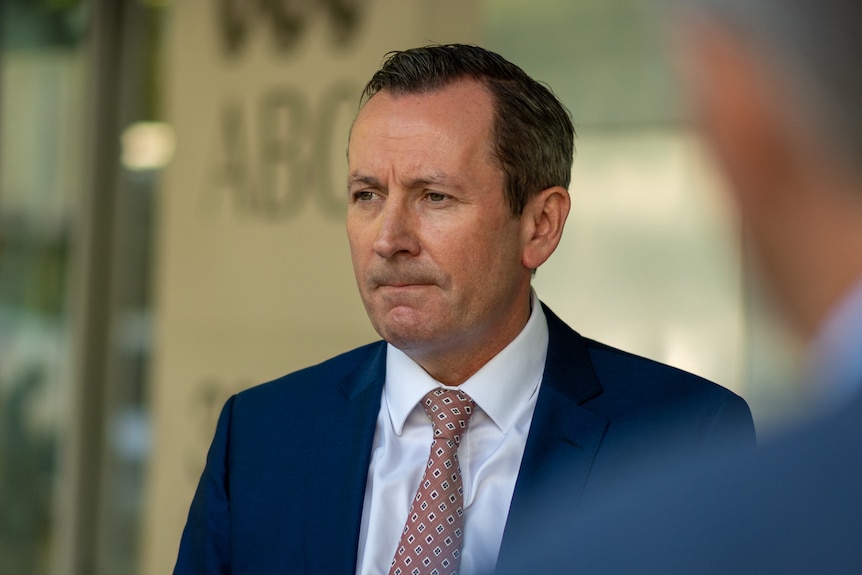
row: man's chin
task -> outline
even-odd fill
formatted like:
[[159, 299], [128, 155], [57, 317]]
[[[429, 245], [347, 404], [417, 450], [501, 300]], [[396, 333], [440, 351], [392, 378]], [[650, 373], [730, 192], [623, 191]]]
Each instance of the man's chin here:
[[394, 318], [390, 316], [384, 321], [375, 324], [375, 329], [382, 338], [392, 345], [404, 351], [411, 350], [419, 350], [430, 345], [432, 338], [427, 322], [416, 318]]

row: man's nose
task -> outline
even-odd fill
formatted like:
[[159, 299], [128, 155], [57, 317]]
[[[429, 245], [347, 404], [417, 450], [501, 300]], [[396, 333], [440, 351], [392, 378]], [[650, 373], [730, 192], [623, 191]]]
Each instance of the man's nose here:
[[419, 244], [416, 227], [417, 225], [416, 214], [411, 211], [407, 202], [391, 196], [385, 200], [385, 204], [380, 214], [379, 230], [373, 246], [376, 254], [383, 258], [389, 259], [400, 253], [415, 255], [419, 254]]

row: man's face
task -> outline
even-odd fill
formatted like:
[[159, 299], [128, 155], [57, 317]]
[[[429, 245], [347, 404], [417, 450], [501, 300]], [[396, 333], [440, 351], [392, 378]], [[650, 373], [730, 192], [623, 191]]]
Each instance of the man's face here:
[[523, 238], [521, 219], [512, 216], [504, 200], [504, 173], [494, 162], [491, 155], [492, 97], [480, 83], [464, 80], [435, 93], [396, 96], [380, 91], [365, 104], [354, 123], [348, 149], [348, 193], [347, 232], [360, 295], [375, 329], [382, 337], [424, 365], [422, 360], [438, 361], [452, 353], [498, 351], [520, 332], [529, 313], [530, 270], [522, 264]]

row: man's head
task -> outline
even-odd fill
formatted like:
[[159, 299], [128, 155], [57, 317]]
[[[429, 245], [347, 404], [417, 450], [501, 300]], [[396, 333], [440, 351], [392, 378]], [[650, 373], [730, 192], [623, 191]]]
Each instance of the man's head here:
[[862, 3], [856, 0], [689, 0], [683, 21], [679, 54], [683, 77], [696, 119], [725, 176], [746, 231], [745, 236], [766, 282], [803, 335], [815, 333], [827, 313], [862, 273], [862, 77], [857, 71], [862, 57]]
[[[530, 273], [545, 261], [557, 246], [569, 208], [568, 176], [539, 176], [532, 165], [528, 175], [511, 176], [503, 168], [525, 165], [524, 156], [537, 157], [527, 144], [548, 128], [531, 124], [539, 118], [534, 111], [503, 128], [498, 97], [477, 69], [486, 67], [500, 90], [517, 91], [514, 86], [532, 82], [519, 70], [496, 55], [473, 47], [437, 46], [392, 55], [366, 91], [367, 98], [354, 123], [348, 148], [348, 205], [347, 230], [360, 295], [374, 327], [382, 337], [409, 355], [439, 381], [450, 384], [462, 383], [518, 335], [530, 314]], [[526, 124], [520, 147], [511, 147], [512, 127]], [[423, 66], [393, 63], [411, 58], [415, 51]], [[519, 182], [517, 200], [507, 199], [515, 181]], [[462, 52], [468, 63], [455, 63], [453, 56]], [[509, 143], [500, 152], [500, 132]], [[396, 70], [406, 68], [401, 81]], [[453, 69], [474, 70], [456, 74]]]
[[554, 186], [569, 187], [574, 150], [574, 129], [568, 111], [546, 86], [531, 78], [519, 67], [495, 53], [476, 46], [454, 44], [429, 46], [398, 52], [391, 52], [363, 90], [363, 99], [367, 100], [382, 90], [394, 95], [432, 93], [461, 80], [471, 79], [483, 84], [493, 98], [494, 113], [491, 141], [494, 157], [505, 175], [506, 201], [513, 214], [519, 215], [528, 199], [540, 191]]

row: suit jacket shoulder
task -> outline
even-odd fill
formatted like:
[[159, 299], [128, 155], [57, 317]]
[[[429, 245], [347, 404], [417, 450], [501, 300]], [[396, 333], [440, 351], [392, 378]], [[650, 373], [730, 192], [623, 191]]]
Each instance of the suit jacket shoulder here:
[[532, 524], [532, 533], [499, 569], [499, 575], [518, 574], [527, 570], [538, 573], [562, 573], [571, 570], [586, 574], [677, 575], [696, 573], [705, 575], [778, 573], [787, 574], [833, 573], [862, 573], [862, 549], [859, 544], [862, 520], [862, 394], [845, 409], [800, 426], [756, 450], [725, 453], [705, 463], [681, 463], [662, 472], [638, 477], [638, 481], [594, 503], [581, 514], [553, 513]]
[[222, 411], [181, 542], [175, 573], [226, 573], [260, 574], [276, 572], [350, 573], [354, 571], [366, 476], [385, 374], [385, 343], [377, 342], [346, 353], [316, 365], [244, 391], [229, 399]]
[[[730, 390], [691, 373], [582, 337], [546, 308], [550, 337], [546, 369], [543, 385], [548, 395], [563, 398], [596, 416], [606, 420], [608, 437], [626, 435], [632, 440], [639, 434], [644, 440], [670, 440], [669, 434], [674, 436], [674, 443], [683, 442], [693, 447], [732, 442], [754, 444], [754, 429], [750, 411], [745, 401]], [[677, 435], [680, 430], [686, 430], [684, 436]]]
[[[750, 411], [744, 400], [729, 390], [690, 373], [581, 337], [545, 306], [549, 332], [547, 361], [501, 548], [501, 561], [505, 561], [510, 545], [529, 535], [537, 520], [552, 509], [574, 512], [581, 504], [595, 499], [632, 475], [681, 457], [703, 457], [716, 450], [739, 445], [754, 446], [755, 434]], [[557, 494], [551, 502], [546, 493]]]
[[342, 393], [353, 395], [365, 386], [385, 375], [385, 357], [386, 343], [380, 340], [351, 350], [314, 365], [289, 373], [274, 380], [251, 387], [238, 393], [237, 398], [242, 401], [261, 402], [267, 403], [287, 397], [298, 397], [312, 400], [317, 394]]

